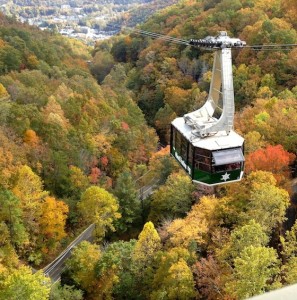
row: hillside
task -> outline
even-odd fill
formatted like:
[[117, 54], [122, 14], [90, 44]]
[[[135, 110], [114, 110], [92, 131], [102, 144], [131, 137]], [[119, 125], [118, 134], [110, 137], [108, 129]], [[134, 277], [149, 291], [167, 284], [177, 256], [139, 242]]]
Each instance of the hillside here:
[[[123, 37], [113, 44], [111, 52], [115, 61], [131, 64], [129, 67], [127, 87], [133, 90], [135, 94], [135, 99], [146, 116], [149, 123], [157, 127], [159, 133], [164, 134], [165, 128], [169, 122], [163, 119], [173, 120], [174, 114], [181, 115], [198, 107], [203, 103], [209, 84], [209, 74], [205, 70], [210, 70], [212, 55], [193, 48], [166, 43], [158, 40], [151, 40], [147, 37], [132, 35], [128, 38]], [[188, 1], [162, 11], [150, 19], [141, 29], [180, 38], [187, 40], [194, 38], [198, 39], [211, 35], [216, 35], [218, 31], [225, 30], [231, 35], [246, 41], [248, 45], [263, 44], [279, 44], [296, 43], [296, 24], [292, 5], [287, 4], [280, 1], [256, 1], [252, 3], [248, 1], [200, 1], [194, 2]], [[241, 109], [255, 99], [259, 93], [265, 94], [265, 89], [269, 88], [268, 94], [272, 97], [284, 94], [288, 91], [296, 95], [296, 70], [294, 66], [296, 62], [296, 50], [275, 52], [267, 51], [255, 51], [247, 50], [233, 52], [234, 68], [234, 79], [236, 103], [237, 108]]]
[[[121, 269], [121, 262], [115, 274], [120, 277], [120, 283], [113, 283], [112, 294], [120, 298], [118, 288], [123, 292], [126, 278], [132, 276], [137, 283], [131, 289], [141, 294], [140, 299], [174, 299], [178, 297], [186, 299], [243, 299], [297, 281], [295, 274], [295, 259], [296, 195], [292, 194], [290, 186], [291, 173], [297, 151], [297, 129], [296, 48], [283, 51], [255, 51], [248, 49], [233, 51], [236, 120], [235, 129], [245, 137], [246, 165], [246, 177], [241, 183], [217, 188], [215, 194], [202, 197], [187, 181], [183, 174], [172, 173], [151, 198], [148, 221], [152, 221], [156, 229], [151, 228], [151, 223], [146, 224], [131, 254], [131, 268]], [[112, 64], [124, 67], [127, 75], [125, 84], [133, 93], [134, 100], [142, 110], [149, 124], [156, 128], [163, 144], [169, 142], [169, 124], [176, 117], [200, 107], [207, 97], [213, 57], [212, 53], [132, 33], [128, 36], [121, 35], [107, 42], [97, 43], [93, 57], [92, 72], [99, 82], [105, 82], [102, 70], [106, 70], [106, 64], [100, 65], [101, 57], [108, 57]], [[297, 40], [296, 6], [294, 1], [226, 1], [183, 1], [154, 15], [140, 29], [187, 40], [203, 38], [209, 35], [216, 35], [218, 31], [225, 30], [232, 36], [245, 40], [248, 45], [263, 44], [295, 44]], [[151, 250], [153, 254], [148, 258], [138, 257], [138, 247], [150, 247], [144, 242], [146, 234], [155, 242]], [[98, 278], [99, 282], [104, 279], [104, 271]], [[162, 244], [157, 243], [157, 232]], [[95, 266], [101, 266], [100, 259]], [[74, 274], [78, 271], [72, 267]]]
[[[145, 166], [157, 146], [157, 137], [154, 130], [146, 125], [144, 116], [131, 97], [129, 91], [121, 87], [120, 80], [125, 78], [124, 72], [119, 69], [116, 86], [113, 79], [100, 87], [87, 69], [91, 50], [81, 43], [16, 22], [1, 15], [0, 24], [0, 98], [0, 183], [1, 203], [0, 207], [1, 241], [1, 280], [7, 278], [19, 269], [21, 262], [39, 268], [59, 251], [75, 233], [90, 224], [93, 220], [84, 218], [83, 209], [77, 206], [83, 192], [91, 186], [96, 186], [99, 192], [106, 192], [116, 207], [115, 213], [119, 209], [116, 200], [109, 192], [115, 185], [116, 179], [121, 177], [138, 178], [145, 170]], [[119, 222], [124, 231], [138, 217], [135, 213], [141, 205], [137, 202], [129, 216], [130, 220]], [[13, 287], [8, 283], [8, 290], [0, 294], [8, 299]], [[106, 219], [107, 225], [121, 214], [116, 213]], [[22, 267], [19, 274], [26, 274], [24, 281], [31, 271]], [[1, 282], [1, 289], [7, 283]], [[21, 299], [26, 299], [21, 293]]]
[[[271, 51], [233, 50], [236, 119], [235, 130], [245, 137], [245, 178], [241, 182], [215, 188], [211, 193], [201, 192], [169, 156], [167, 147], [156, 153], [158, 137], [164, 143], [168, 143], [170, 121], [200, 106], [205, 101], [209, 86], [213, 56], [210, 52], [153, 39], [133, 33], [129, 35], [120, 34], [108, 40], [99, 42], [91, 49], [77, 41], [66, 39], [53, 33], [43, 32], [1, 16], [0, 29], [0, 221], [2, 236], [0, 243], [0, 299], [9, 299], [16, 295], [21, 299], [29, 299], [32, 292], [40, 299], [243, 299], [297, 282], [297, 248], [296, 196], [291, 189], [292, 171], [297, 152], [297, 49]], [[225, 29], [232, 36], [240, 38], [250, 44], [297, 43], [296, 1], [266, 0], [249, 1], [245, 0], [184, 0], [157, 13], [139, 28], [184, 39], [201, 38]], [[50, 290], [48, 279], [38, 272], [33, 275], [28, 267], [40, 268], [62, 249], [74, 235], [91, 223], [95, 223], [94, 243], [83, 242], [74, 250], [59, 284]], [[158, 181], [158, 187], [151, 197], [142, 200], [139, 189]]]

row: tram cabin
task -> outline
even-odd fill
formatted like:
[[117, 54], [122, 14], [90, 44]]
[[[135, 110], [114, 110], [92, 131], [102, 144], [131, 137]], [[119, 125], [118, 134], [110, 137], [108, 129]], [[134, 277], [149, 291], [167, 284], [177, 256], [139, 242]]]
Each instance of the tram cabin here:
[[242, 137], [232, 130], [228, 135], [225, 131], [220, 131], [210, 136], [202, 138], [193, 135], [192, 131], [193, 129], [185, 123], [184, 118], [180, 117], [175, 119], [171, 125], [171, 133], [170, 150], [171, 154], [191, 177], [193, 182], [211, 186], [242, 180], [244, 165], [244, 148], [243, 150], [244, 140]]

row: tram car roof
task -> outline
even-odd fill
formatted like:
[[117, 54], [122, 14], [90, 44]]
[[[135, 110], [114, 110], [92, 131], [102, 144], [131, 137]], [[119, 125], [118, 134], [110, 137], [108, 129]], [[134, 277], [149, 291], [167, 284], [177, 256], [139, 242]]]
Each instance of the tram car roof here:
[[183, 117], [179, 117], [172, 121], [172, 125], [195, 147], [206, 149], [212, 151], [223, 149], [233, 148], [242, 146], [245, 140], [238, 134], [234, 131], [232, 129], [228, 135], [225, 131], [220, 131], [214, 134], [207, 137], [202, 138], [198, 136], [193, 134], [193, 128], [186, 124]]

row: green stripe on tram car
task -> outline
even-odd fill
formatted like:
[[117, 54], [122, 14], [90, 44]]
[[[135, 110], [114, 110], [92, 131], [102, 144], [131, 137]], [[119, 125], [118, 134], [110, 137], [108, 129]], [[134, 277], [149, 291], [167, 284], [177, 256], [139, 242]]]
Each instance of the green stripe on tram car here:
[[234, 170], [230, 171], [225, 171], [214, 173], [213, 173], [202, 171], [198, 169], [194, 169], [194, 173], [192, 178], [194, 182], [195, 181], [209, 185], [221, 184], [225, 183], [229, 181], [235, 181], [240, 180], [241, 173], [241, 169]]
[[184, 170], [189, 174], [193, 181], [208, 185], [213, 185], [226, 183], [230, 181], [235, 181], [240, 180], [241, 176], [242, 168], [234, 170], [227, 170], [216, 172], [211, 172], [203, 171], [199, 169], [195, 168], [194, 171], [192, 165], [189, 165], [184, 162], [181, 157], [179, 153], [175, 149], [174, 147], [171, 147], [170, 151], [172, 156], [176, 159]]

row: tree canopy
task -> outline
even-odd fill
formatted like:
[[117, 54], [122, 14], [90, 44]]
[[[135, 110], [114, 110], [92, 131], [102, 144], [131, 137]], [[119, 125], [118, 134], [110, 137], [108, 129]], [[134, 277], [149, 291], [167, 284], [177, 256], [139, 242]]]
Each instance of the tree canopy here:
[[[297, 281], [296, 194], [292, 188], [292, 175], [296, 166], [297, 142], [297, 48], [268, 50], [249, 47], [232, 51], [236, 111], [234, 128], [245, 138], [245, 176], [240, 182], [215, 187], [211, 193], [200, 190], [170, 157], [167, 145], [170, 140], [170, 122], [176, 117], [201, 107], [207, 97], [212, 71], [213, 53], [192, 47], [136, 34], [119, 34], [106, 41], [97, 41], [93, 48], [49, 31], [43, 31], [0, 14], [0, 33], [0, 298], [9, 299], [158, 299], [244, 299]], [[137, 28], [186, 40], [204, 38], [225, 29], [230, 37], [237, 37], [249, 44], [297, 44], [296, 1], [270, 0], [197, 0], [185, 0], [158, 12]], [[50, 290], [48, 280], [39, 272], [32, 274], [29, 265], [35, 269], [42, 268], [91, 222], [95, 224], [95, 238], [92, 243], [84, 241], [74, 249], [59, 286]], [[152, 195], [141, 193], [148, 188]]]

